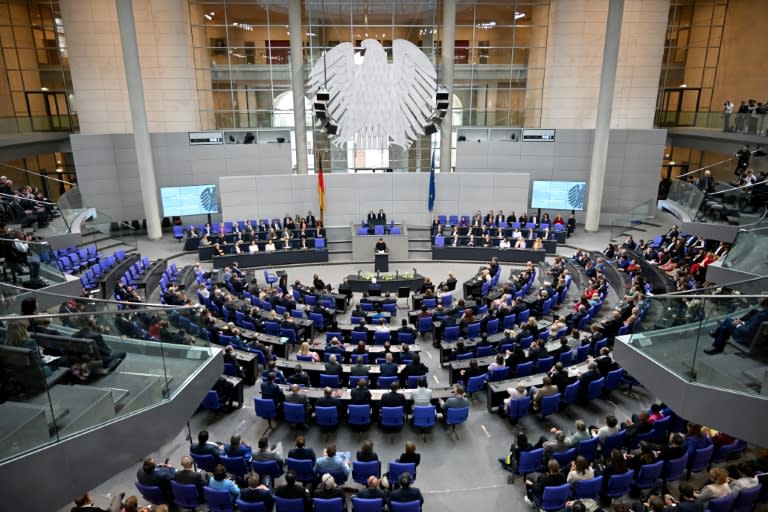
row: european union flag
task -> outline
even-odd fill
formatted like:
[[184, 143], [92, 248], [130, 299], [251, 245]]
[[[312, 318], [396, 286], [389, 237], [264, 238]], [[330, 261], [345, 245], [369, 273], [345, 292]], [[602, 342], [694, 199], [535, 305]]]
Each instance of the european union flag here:
[[435, 199], [435, 155], [433, 150], [432, 155], [430, 173], [429, 189], [428, 198], [428, 209], [431, 213], [433, 210]]

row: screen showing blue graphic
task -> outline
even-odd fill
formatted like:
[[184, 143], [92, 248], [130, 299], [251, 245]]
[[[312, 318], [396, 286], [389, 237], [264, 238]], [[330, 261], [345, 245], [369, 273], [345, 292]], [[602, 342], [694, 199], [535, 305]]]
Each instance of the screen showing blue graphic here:
[[536, 209], [540, 208], [544, 210], [583, 210], [585, 201], [586, 187], [586, 182], [554, 181], [534, 181], [532, 189], [531, 208]]
[[164, 216], [168, 217], [173, 216], [185, 216], [202, 214], [219, 213], [216, 185], [194, 185], [196, 186], [172, 187], [162, 187], [160, 191], [163, 206]]

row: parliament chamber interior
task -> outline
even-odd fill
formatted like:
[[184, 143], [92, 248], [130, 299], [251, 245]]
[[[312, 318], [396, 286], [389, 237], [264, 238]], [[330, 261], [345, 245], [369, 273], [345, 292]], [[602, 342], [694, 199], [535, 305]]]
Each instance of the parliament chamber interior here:
[[39, 511], [423, 511], [506, 508], [552, 512], [746, 512], [765, 509], [768, 501], [768, 318], [766, 105], [758, 97], [768, 78], [749, 50], [768, 40], [757, 21], [767, 8], [758, 0], [0, 0], [0, 441], [3, 508]]

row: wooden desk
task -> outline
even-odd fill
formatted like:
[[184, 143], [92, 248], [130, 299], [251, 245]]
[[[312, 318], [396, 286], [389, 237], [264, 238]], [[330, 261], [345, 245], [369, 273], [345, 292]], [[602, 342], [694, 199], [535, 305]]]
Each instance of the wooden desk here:
[[[486, 384], [486, 403], [488, 412], [492, 412], [493, 409], [501, 405], [504, 399], [508, 397], [507, 389], [516, 387], [519, 382], [522, 382], [526, 388], [543, 385], [543, 378], [546, 374], [542, 373], [527, 377], [516, 379], [515, 378], [502, 381], [490, 382]], [[578, 378], [577, 374], [587, 372], [588, 361], [580, 364], [568, 367], [569, 376], [572, 384]]]
[[[310, 402], [314, 404], [316, 401], [324, 396], [324, 388], [318, 387], [301, 387], [300, 393], [306, 394]], [[432, 403], [437, 405], [439, 398], [444, 400], [453, 396], [453, 389], [450, 387], [442, 387], [440, 388], [432, 388]], [[351, 398], [351, 390], [347, 388], [333, 389], [332, 397], [339, 399], [342, 402], [348, 402]], [[382, 396], [390, 390], [378, 389], [368, 387], [371, 394], [372, 402], [376, 403], [380, 401]], [[408, 402], [412, 402], [411, 394], [413, 390], [409, 389], [401, 389], [399, 392], [403, 394]], [[286, 395], [289, 393], [290, 385], [279, 385]]]
[[243, 380], [245, 384], [251, 386], [255, 384], [256, 382], [258, 359], [256, 354], [249, 352], [235, 349], [234, 352], [235, 357], [243, 372]]
[[[300, 364], [304, 370], [309, 374], [311, 385], [319, 387], [319, 375], [325, 373], [325, 362], [307, 362], [283, 359], [278, 359], [275, 366], [285, 374], [286, 378], [293, 374], [294, 369], [297, 364]], [[371, 381], [375, 381], [380, 374], [380, 370], [379, 365], [373, 364], [368, 364]], [[348, 364], [342, 364], [342, 383], [347, 382], [350, 375], [352, 365]], [[398, 367], [398, 375], [401, 374], [406, 365], [400, 364]]]

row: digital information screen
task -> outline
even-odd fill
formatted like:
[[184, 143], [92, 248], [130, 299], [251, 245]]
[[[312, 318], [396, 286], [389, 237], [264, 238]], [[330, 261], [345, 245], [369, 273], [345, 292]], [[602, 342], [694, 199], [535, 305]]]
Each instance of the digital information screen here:
[[540, 208], [546, 210], [584, 210], [586, 190], [586, 182], [556, 181], [534, 181], [532, 186], [531, 203], [531, 208], [536, 209]]
[[160, 191], [163, 206], [164, 216], [168, 217], [173, 216], [184, 216], [215, 213], [219, 213], [216, 185], [194, 185], [196, 186], [173, 187], [162, 187]]

